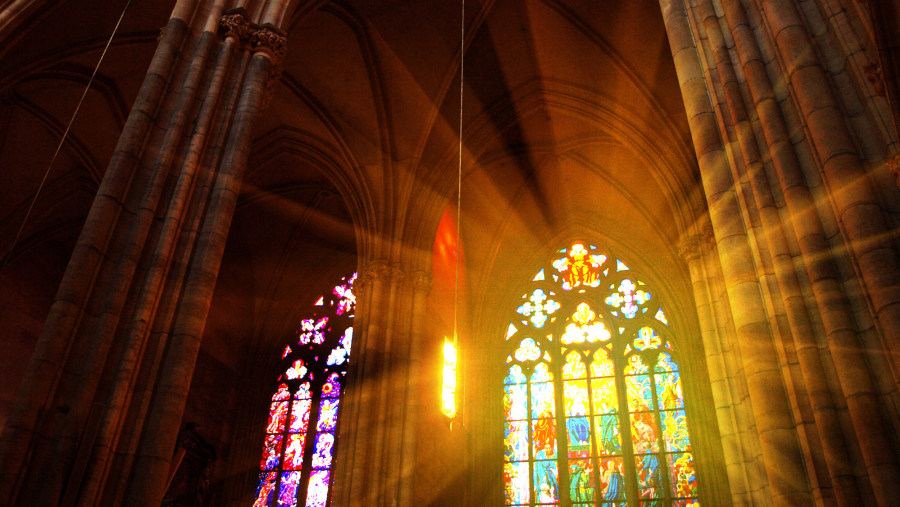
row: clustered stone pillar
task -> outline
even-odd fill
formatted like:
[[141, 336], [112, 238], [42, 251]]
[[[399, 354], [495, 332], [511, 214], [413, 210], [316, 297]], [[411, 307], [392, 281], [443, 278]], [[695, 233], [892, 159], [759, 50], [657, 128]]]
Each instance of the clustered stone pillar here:
[[341, 418], [339, 455], [335, 460], [333, 505], [409, 505], [412, 500], [418, 414], [422, 380], [420, 348], [426, 299], [431, 286], [430, 276], [419, 270], [406, 270], [400, 265], [391, 265], [386, 261], [376, 259], [361, 269], [354, 287], [357, 297], [355, 320], [354, 349], [360, 360], [351, 366]]
[[740, 422], [736, 411], [741, 402], [732, 395], [734, 380], [730, 378], [726, 360], [730, 347], [723, 346], [730, 336], [721, 332], [715, 318], [723, 310], [731, 311], [725, 308], [719, 309], [714, 306], [713, 290], [710, 284], [712, 277], [707, 273], [704, 260], [704, 246], [705, 240], [702, 234], [692, 234], [683, 238], [679, 245], [679, 252], [688, 265], [697, 309], [705, 355], [710, 378], [711, 387], [722, 444], [727, 476], [731, 487], [731, 495], [735, 504], [745, 504], [754, 503], [751, 494], [752, 489], [746, 465], [752, 452], [748, 449], [740, 432]]
[[676, 0], [660, 0], [662, 11], [699, 163], [702, 182], [709, 206], [709, 213], [721, 259], [722, 268], [761, 448], [771, 497], [775, 503], [787, 505], [807, 505], [812, 503], [797, 434], [793, 424], [790, 403], [784, 390], [784, 382], [754, 266], [754, 262], [723, 143], [719, 135], [715, 114], [708, 97], [706, 83], [700, 66], [699, 55], [683, 3]]
[[123, 504], [128, 505], [159, 504], [164, 494], [192, 373], [247, 158], [252, 124], [286, 48], [285, 36], [276, 26], [283, 18], [286, 1], [223, 13], [222, 1], [182, 0], [176, 5], [87, 218], [0, 441], [0, 504], [67, 505]]
[[[881, 505], [890, 505], [900, 494], [896, 413], [888, 409], [896, 404], [900, 352], [898, 322], [900, 279], [897, 239], [853, 139], [875, 132], [864, 117], [848, 122], [840, 101], [860, 103], [865, 90], [842, 85], [840, 98], [835, 94], [823, 59], [840, 58], [833, 46], [816, 46], [808, 16], [794, 0], [698, 1], [660, 0], [693, 137], [718, 250], [712, 262], [720, 264], [734, 318], [771, 495], [776, 503], [815, 502], [855, 505], [870, 495]], [[703, 332], [733, 497], [738, 504], [748, 481], [736, 466], [739, 456], [729, 435], [734, 423], [728, 410], [739, 398], [729, 400], [725, 389], [718, 387], [719, 379], [735, 372], [719, 372], [720, 337]], [[754, 388], [754, 369], [762, 366], [761, 348], [747, 348], [739, 320], [748, 313], [776, 324], [780, 311], [787, 323], [773, 328], [774, 354], [765, 358], [765, 363], [791, 377], [765, 376], [768, 389], [785, 394], [790, 402], [774, 411]], [[716, 273], [701, 270], [696, 252], [687, 256], [702, 324], [705, 320], [709, 283]], [[750, 294], [733, 291], [732, 285], [747, 282], [757, 278], [764, 305], [746, 307]], [[851, 265], [862, 279], [862, 295], [854, 295], [844, 283], [841, 265]], [[860, 336], [867, 323], [859, 310], [867, 311], [882, 348], [874, 351]], [[775, 417], [783, 437], [776, 445], [763, 434]], [[893, 373], [891, 381], [879, 383], [873, 371]], [[743, 227], [741, 217], [760, 219], [756, 227]], [[840, 236], [829, 235], [826, 223], [836, 222]], [[883, 152], [889, 154], [897, 139], [886, 139]], [[828, 34], [824, 37], [855, 38], [855, 33]], [[800, 474], [790, 483], [776, 484], [789, 474]], [[786, 86], [790, 94], [785, 101], [776, 90]], [[830, 9], [828, 0], [821, 0], [813, 8]], [[751, 241], [722, 241], [744, 235]], [[825, 186], [815, 190], [809, 179]]]

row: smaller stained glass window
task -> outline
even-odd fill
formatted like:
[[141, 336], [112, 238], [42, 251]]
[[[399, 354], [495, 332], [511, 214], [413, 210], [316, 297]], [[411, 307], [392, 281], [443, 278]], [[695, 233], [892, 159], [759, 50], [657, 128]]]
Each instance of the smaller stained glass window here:
[[343, 279], [330, 293], [319, 298], [314, 304], [310, 315], [300, 321], [296, 339], [285, 347], [281, 355], [283, 369], [270, 405], [254, 507], [326, 507], [330, 505], [331, 473], [337, 441], [340, 399], [350, 357], [353, 333], [352, 325], [356, 301], [352, 291], [355, 274]]

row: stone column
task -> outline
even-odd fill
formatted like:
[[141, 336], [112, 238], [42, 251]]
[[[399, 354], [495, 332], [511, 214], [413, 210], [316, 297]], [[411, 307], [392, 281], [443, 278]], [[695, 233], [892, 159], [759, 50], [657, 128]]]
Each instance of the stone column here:
[[421, 384], [427, 384], [422, 377], [427, 374], [422, 368], [421, 342], [425, 339], [423, 329], [426, 316], [426, 301], [433, 285], [431, 275], [423, 271], [416, 271], [410, 275], [412, 292], [408, 368], [406, 376], [407, 389], [401, 424], [402, 431], [401, 444], [399, 449], [400, 479], [397, 505], [411, 505], [416, 461], [416, 439], [419, 417]]
[[[885, 343], [885, 351], [891, 362], [896, 382], [900, 383], [900, 258], [894, 244], [897, 238], [885, 219], [881, 205], [858, 154], [837, 99], [829, 86], [827, 77], [794, 2], [787, 0], [768, 0], [759, 5], [790, 86], [800, 114], [807, 127], [810, 143], [817, 156], [822, 176], [829, 189], [829, 195], [839, 218], [839, 225], [858, 270], [871, 305], [873, 317]], [[896, 465], [884, 465], [884, 483], [897, 483], [900, 472]], [[870, 473], [881, 473], [870, 468]]]
[[660, 0], [663, 15], [691, 130], [704, 189], [709, 205], [711, 220], [722, 263], [722, 267], [758, 432], [772, 499], [777, 505], [807, 505], [811, 502], [802, 455], [763, 302], [745, 229], [743, 224], [726, 155], [700, 65], [699, 58], [683, 2], [679, 0]]
[[343, 480], [339, 483], [335, 480], [334, 502], [341, 505], [352, 505], [354, 500], [361, 501], [369, 490], [369, 476], [377, 472], [377, 466], [373, 463], [374, 455], [373, 443], [377, 438], [377, 423], [378, 389], [385, 367], [381, 341], [384, 331], [385, 308], [389, 299], [390, 271], [387, 261], [377, 260], [362, 269], [357, 281], [363, 281], [363, 300], [357, 303], [356, 318], [363, 316], [365, 327], [360, 328], [358, 359], [350, 370], [348, 381], [348, 391], [350, 402], [345, 408], [347, 412], [342, 413], [341, 438], [350, 445], [342, 446], [343, 458], [336, 460], [336, 475]]
[[[838, 254], [827, 245], [824, 230], [789, 137], [783, 114], [777, 102], [756, 41], [749, 25], [746, 14], [740, 4], [725, 2], [722, 7], [735, 43], [735, 47], [760, 123], [784, 197], [807, 273], [818, 310], [825, 328], [826, 339], [853, 425], [853, 430], [867, 466], [872, 470], [872, 489], [883, 499], [895, 497], [898, 483], [896, 454], [893, 449], [890, 426], [881, 410], [877, 390], [869, 373], [864, 350], [856, 337], [856, 329], [849, 302], [844, 294], [839, 270], [832, 259]], [[813, 344], [797, 344], [806, 383], [811, 389], [811, 400], [816, 408], [816, 424], [820, 432], [837, 501], [852, 505], [859, 494], [845, 451], [840, 446], [842, 433], [836, 422], [824, 417], [828, 404], [826, 384], [817, 382], [819, 353], [811, 348]], [[791, 40], [812, 52], [805, 35], [799, 33], [800, 25], [791, 25], [794, 33]], [[814, 144], [825, 142], [821, 132], [810, 141]], [[755, 144], [749, 142], [744, 151], [752, 157]], [[826, 78], [815, 62], [806, 62], [818, 69], [822, 83]], [[796, 16], [786, 11], [778, 10], [778, 16]], [[858, 191], [866, 190], [867, 183], [860, 181]], [[878, 210], [871, 224], [876, 226], [880, 215]], [[849, 134], [845, 133], [840, 142], [846, 149], [845, 140]], [[876, 206], [870, 198], [868, 207]], [[759, 187], [764, 191], [764, 181]]]
[[758, 206], [780, 293], [785, 309], [806, 392], [809, 398], [819, 438], [809, 443], [812, 448], [823, 446], [830, 482], [839, 503], [849, 503], [859, 497], [848, 453], [821, 360], [818, 346], [779, 214], [745, 105], [718, 18], [710, 0], [701, 0], [695, 10], [707, 34], [711, 53], [709, 67], [716, 71], [709, 74], [717, 76], [738, 143], [738, 152], [743, 157], [754, 198]]
[[377, 259], [361, 270], [354, 290], [363, 289], [358, 295], [356, 319], [361, 324], [354, 336], [354, 348], [358, 358], [351, 366], [341, 418], [340, 436], [341, 442], [335, 462], [333, 505], [408, 505], [412, 500], [420, 388], [420, 346], [426, 299], [430, 285], [430, 276], [420, 271], [407, 272], [399, 263], [391, 266], [385, 261]]
[[[222, 18], [222, 1], [182, 0], [176, 5], [93, 204], [31, 362], [17, 404], [0, 441], [0, 504], [76, 504], [123, 503], [104, 491], [117, 491], [126, 482], [132, 486], [124, 504], [158, 504], [163, 496], [194, 364], [247, 156], [251, 123], [258, 114], [263, 91], [284, 51], [285, 37], [272, 25], [250, 23], [251, 15], [239, 9]], [[112, 451], [125, 448], [124, 466], [111, 466]]]
[[731, 494], [735, 504], [747, 503], [748, 488], [744, 466], [743, 447], [739, 441], [730, 386], [727, 378], [720, 337], [712, 315], [711, 304], [707, 277], [701, 257], [702, 235], [685, 236], [678, 245], [679, 253], [688, 265], [700, 327], [718, 425], [722, 440], [722, 446]]

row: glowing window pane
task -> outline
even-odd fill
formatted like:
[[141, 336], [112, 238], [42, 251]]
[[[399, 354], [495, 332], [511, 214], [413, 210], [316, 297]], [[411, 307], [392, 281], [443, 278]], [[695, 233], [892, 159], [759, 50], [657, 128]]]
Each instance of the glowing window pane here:
[[655, 367], [655, 371], [659, 372], [668, 371], [678, 371], [678, 366], [673, 362], [670, 354], [664, 352], [659, 355], [656, 366]]
[[690, 451], [690, 442], [688, 434], [685, 413], [682, 409], [678, 411], [666, 411], [661, 413], [661, 417], [663, 428], [663, 435], [667, 451], [673, 452], [678, 451]]
[[668, 322], [666, 317], [665, 314], [662, 309], [659, 309], [656, 314], [655, 317], [657, 320], [666, 325], [668, 325]]
[[636, 473], [638, 481], [639, 491], [639, 496], [646, 499], [657, 498], [664, 495], [660, 474], [659, 465], [659, 456], [656, 454], [646, 454], [635, 457]]
[[535, 368], [530, 378], [530, 382], [545, 382], [552, 381], [552, 374], [550, 373], [549, 366], [545, 363], [539, 363]]
[[520, 341], [520, 346], [515, 353], [515, 358], [520, 361], [533, 361], [539, 359], [541, 355], [541, 352], [535, 340], [531, 338], [527, 338]]
[[272, 470], [278, 468], [280, 464], [283, 437], [280, 435], [268, 435], [265, 440], [263, 456], [261, 463], [261, 468], [264, 470]]
[[334, 398], [339, 396], [341, 392], [341, 385], [339, 379], [339, 375], [336, 373], [332, 373], [328, 378], [322, 388], [322, 396]]
[[527, 386], [523, 384], [512, 384], [505, 387], [504, 403], [506, 418], [508, 420], [520, 420], [526, 418], [527, 410]]
[[306, 433], [309, 421], [311, 401], [307, 399], [294, 401], [291, 412], [289, 432], [294, 433]]
[[563, 379], [573, 379], [584, 378], [588, 375], [586, 373], [587, 371], [584, 363], [581, 359], [581, 356], [577, 353], [571, 353], [566, 357], [566, 361], [563, 367]]
[[276, 392], [273, 396], [273, 401], [282, 400], [286, 400], [290, 399], [290, 394], [289, 389], [287, 384], [281, 384]]
[[509, 461], [520, 461], [528, 459], [528, 421], [507, 421], [505, 425], [505, 437], [506, 459]]
[[673, 484], [674, 496], [679, 497], [686, 497], [697, 496], [697, 485], [696, 474], [691, 453], [679, 453], [667, 455], [667, 461], [670, 474]]
[[602, 456], [616, 455], [621, 453], [621, 436], [619, 432], [619, 419], [614, 410], [610, 409], [605, 414], [594, 418], [595, 433], [599, 454]]
[[532, 451], [535, 459], [551, 459], [556, 457], [556, 430], [555, 419], [551, 418], [543, 418], [532, 421]]
[[631, 429], [634, 453], [638, 454], [649, 453], [654, 453], [659, 451], [657, 428], [655, 417], [650, 413], [633, 413], [631, 416]]
[[573, 502], [592, 502], [587, 505], [594, 505], [592, 503], [596, 496], [595, 483], [593, 470], [594, 468], [591, 460], [570, 460], [569, 470], [570, 480], [570, 497]]
[[298, 470], [302, 468], [303, 453], [303, 449], [305, 441], [305, 434], [292, 434], [288, 435], [288, 444], [285, 450], [285, 455], [283, 465], [284, 470]]
[[530, 501], [530, 487], [529, 466], [529, 462], [504, 463], [504, 471], [505, 493], [506, 505], [528, 505]]
[[281, 479], [279, 491], [278, 504], [279, 507], [293, 507], [297, 505], [296, 495], [301, 473], [299, 472], [286, 472], [281, 474]]
[[517, 365], [514, 365], [509, 368], [509, 372], [504, 383], [508, 384], [519, 383], [523, 383], [527, 381], [527, 379], [524, 374], [521, 367]]
[[287, 417], [288, 407], [288, 402], [276, 402], [271, 405], [270, 414], [266, 430], [267, 433], [278, 433], [283, 431], [285, 421]]
[[290, 380], [304, 378], [308, 370], [305, 365], [304, 361], [299, 359], [294, 362], [292, 366], [287, 369], [285, 373], [285, 377]]
[[590, 369], [592, 377], [612, 377], [615, 373], [615, 367], [613, 362], [610, 358], [608, 352], [604, 349], [600, 349], [594, 353]]
[[626, 500], [626, 488], [624, 474], [624, 466], [622, 458], [602, 459], [599, 473], [601, 494], [600, 499], [604, 501], [613, 502], [622, 501]]
[[555, 404], [553, 384], [549, 382], [542, 382], [531, 384], [531, 393], [532, 397], [531, 404], [531, 418], [546, 417], [553, 417]]
[[534, 478], [533, 483], [535, 487], [534, 495], [538, 502], [545, 504], [554, 504], [558, 503], [559, 496], [558, 491], [558, 480], [557, 461], [541, 460], [534, 463]]
[[652, 391], [649, 375], [628, 375], [625, 379], [629, 410], [633, 412], [652, 410], [653, 406]]
[[661, 409], [669, 409], [684, 408], [683, 399], [679, 377], [679, 372], [672, 372], [658, 373], [655, 375], [656, 391]]
[[319, 413], [319, 419], [317, 425], [317, 431], [333, 431], [336, 426], [337, 422], [338, 405], [339, 401], [338, 399], [334, 399], [322, 398]]
[[268, 472], [266, 473], [261, 473], [259, 482], [257, 488], [253, 507], [262, 507], [270, 505], [275, 496], [275, 490], [277, 478], [277, 472]]
[[634, 341], [634, 346], [636, 350], [640, 351], [648, 349], [658, 348], [662, 342], [660, 337], [656, 331], [648, 327], [643, 327], [638, 331], [638, 336]]
[[533, 293], [527, 299], [525, 303], [518, 307], [517, 312], [521, 315], [527, 317], [530, 322], [537, 327], [543, 327], [547, 321], [549, 316], [558, 310], [560, 306], [558, 302], [550, 298], [553, 294], [548, 295], [541, 289], [535, 289]]
[[308, 492], [306, 502], [306, 507], [325, 507], [328, 495], [330, 470], [316, 470], [311, 473], [310, 478]]
[[316, 438], [315, 447], [315, 451], [312, 460], [312, 467], [315, 469], [325, 469], [331, 467], [332, 457], [332, 451], [335, 439], [334, 434], [332, 433], [319, 433]]

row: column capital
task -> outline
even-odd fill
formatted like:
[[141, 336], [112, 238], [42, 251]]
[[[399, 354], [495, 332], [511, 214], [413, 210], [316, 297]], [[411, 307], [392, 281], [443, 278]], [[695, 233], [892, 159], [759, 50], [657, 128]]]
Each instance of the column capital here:
[[900, 154], [891, 158], [887, 159], [885, 163], [891, 175], [894, 177], [899, 188], [900, 186]]
[[415, 292], [423, 292], [427, 295], [433, 289], [433, 278], [431, 274], [423, 270], [412, 272], [409, 276], [413, 288]]
[[700, 248], [703, 241], [703, 235], [699, 234], [684, 235], [677, 245], [678, 255], [689, 262], [698, 259], [700, 256]]
[[226, 11], [219, 20], [219, 34], [224, 38], [232, 38], [239, 44], [243, 44], [249, 41], [253, 27], [248, 18], [244, 8], [237, 8]]
[[263, 53], [269, 56], [273, 63], [279, 66], [285, 55], [287, 50], [287, 38], [285, 33], [273, 25], [269, 24], [263, 24], [265, 25], [255, 26], [250, 36], [250, 44], [254, 51]]
[[390, 277], [391, 283], [396, 285], [402, 283], [406, 279], [407, 275], [403, 269], [402, 264], [397, 263], [390, 266]]

